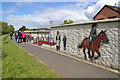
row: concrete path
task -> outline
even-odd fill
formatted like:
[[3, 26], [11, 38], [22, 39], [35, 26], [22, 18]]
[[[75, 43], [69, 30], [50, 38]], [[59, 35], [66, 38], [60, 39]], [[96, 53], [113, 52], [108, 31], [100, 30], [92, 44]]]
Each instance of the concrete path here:
[[14, 44], [16, 44], [32, 55], [44, 63], [49, 67], [51, 68], [59, 74], [65, 78], [118, 78], [118, 74], [105, 70], [101, 68], [97, 67], [94, 66], [80, 61], [70, 58], [66, 56], [61, 55], [59, 54], [46, 49], [44, 49], [40, 47], [38, 47], [28, 43], [21, 43], [23, 44], [19, 43], [20, 44], [16, 43]]

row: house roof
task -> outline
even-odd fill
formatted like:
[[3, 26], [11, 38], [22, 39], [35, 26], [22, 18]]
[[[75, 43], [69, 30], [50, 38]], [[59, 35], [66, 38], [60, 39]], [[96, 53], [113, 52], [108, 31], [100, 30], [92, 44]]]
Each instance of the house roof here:
[[120, 7], [113, 6], [109, 5], [105, 5], [93, 18], [93, 19], [106, 7], [107, 7], [112, 10], [120, 14]]
[[34, 31], [23, 31], [25, 32], [36, 33], [49, 33], [51, 31], [49, 30], [36, 30]]

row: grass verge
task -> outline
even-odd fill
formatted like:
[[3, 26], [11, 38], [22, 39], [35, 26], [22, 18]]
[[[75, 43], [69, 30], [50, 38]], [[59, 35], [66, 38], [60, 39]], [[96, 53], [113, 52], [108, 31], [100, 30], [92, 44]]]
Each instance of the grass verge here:
[[5, 36], [4, 38], [3, 36], [2, 43], [2, 78], [60, 78], [60, 76], [56, 73], [51, 70], [45, 65], [40, 62], [32, 56], [30, 55], [22, 49], [20, 48], [15, 44], [10, 41], [9, 36]]

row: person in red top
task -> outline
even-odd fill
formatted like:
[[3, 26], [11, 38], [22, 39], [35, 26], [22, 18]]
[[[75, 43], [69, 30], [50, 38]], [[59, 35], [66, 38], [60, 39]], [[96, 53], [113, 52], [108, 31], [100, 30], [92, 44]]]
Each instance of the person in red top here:
[[22, 38], [24, 43], [26, 40], [26, 35], [23, 31], [22, 34]]

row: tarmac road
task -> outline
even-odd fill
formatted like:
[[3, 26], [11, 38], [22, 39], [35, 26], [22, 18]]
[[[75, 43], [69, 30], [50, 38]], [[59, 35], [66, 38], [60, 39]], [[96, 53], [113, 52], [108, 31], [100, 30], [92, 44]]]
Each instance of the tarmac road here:
[[104, 69], [88, 64], [77, 60], [71, 58], [63, 55], [61, 55], [55, 52], [49, 51], [51, 50], [44, 49], [40, 47], [35, 46], [28, 43], [15, 43], [14, 41], [12, 41], [16, 44], [32, 55], [38, 59], [52, 69], [59, 74], [65, 78], [118, 78], [118, 74]]

